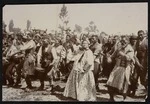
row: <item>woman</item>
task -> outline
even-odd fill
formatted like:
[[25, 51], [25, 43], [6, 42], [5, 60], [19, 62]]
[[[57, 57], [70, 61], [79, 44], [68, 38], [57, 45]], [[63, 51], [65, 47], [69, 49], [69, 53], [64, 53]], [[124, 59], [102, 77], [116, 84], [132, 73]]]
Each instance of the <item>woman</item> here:
[[80, 51], [76, 56], [72, 71], [71, 72], [68, 78], [64, 92], [64, 96], [66, 97], [70, 97], [74, 99], [77, 99], [79, 101], [95, 101], [96, 99], [96, 95], [95, 82], [93, 72], [92, 73], [94, 66], [94, 60], [92, 51], [89, 48], [89, 42], [88, 40], [84, 40], [82, 43], [83, 50]]
[[118, 91], [123, 94], [124, 100], [126, 97], [126, 95], [128, 90], [128, 86], [131, 85], [130, 78], [131, 73], [132, 71], [133, 63], [135, 63], [134, 58], [134, 51], [132, 47], [128, 43], [126, 37], [122, 37], [121, 42], [120, 40], [121, 46], [122, 47], [118, 47], [118, 48], [111, 57], [111, 58], [115, 58], [116, 59], [116, 63], [115, 66], [110, 74], [108, 81], [107, 80], [108, 89], [110, 96], [110, 100], [113, 101], [114, 101], [114, 91]]

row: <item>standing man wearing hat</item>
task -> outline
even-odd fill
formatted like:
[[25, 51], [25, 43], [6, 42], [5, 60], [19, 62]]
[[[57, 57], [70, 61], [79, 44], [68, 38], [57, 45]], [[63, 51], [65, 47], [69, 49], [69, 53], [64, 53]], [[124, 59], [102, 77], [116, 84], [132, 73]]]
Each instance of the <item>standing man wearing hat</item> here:
[[34, 74], [35, 70], [34, 66], [35, 68], [35, 58], [34, 53], [36, 46], [35, 42], [30, 38], [32, 37], [28, 37], [27, 41], [24, 45], [24, 46], [21, 47], [20, 51], [25, 51], [25, 58], [23, 66], [23, 70], [21, 71], [23, 71], [23, 75], [24, 75], [27, 86], [27, 89], [32, 89], [33, 87], [31, 83], [31, 78]]
[[[43, 90], [44, 88], [44, 81], [46, 77], [48, 72], [52, 69], [52, 65], [49, 65], [52, 63], [53, 59], [52, 47], [49, 42], [48, 39], [44, 39], [43, 42], [43, 43], [39, 50], [37, 54], [37, 61], [36, 65], [37, 63], [36, 67], [37, 66], [36, 70], [37, 68], [36, 72], [38, 76], [37, 76], [40, 80], [41, 85], [40, 86], [37, 90]], [[50, 82], [50, 87], [51, 85], [51, 79], [52, 81], [51, 77], [49, 78]]]

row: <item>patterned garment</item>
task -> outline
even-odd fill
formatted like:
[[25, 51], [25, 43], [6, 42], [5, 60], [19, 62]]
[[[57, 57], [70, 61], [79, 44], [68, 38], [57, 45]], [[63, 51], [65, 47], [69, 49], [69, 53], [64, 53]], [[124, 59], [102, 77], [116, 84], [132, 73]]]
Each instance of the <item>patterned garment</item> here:
[[6, 57], [9, 57], [13, 55], [18, 52], [20, 51], [15, 47], [17, 46], [11, 45], [10, 49], [9, 47], [7, 54], [6, 52]]
[[99, 44], [98, 42], [96, 43], [89, 48], [92, 50], [92, 51], [94, 55], [95, 56], [96, 56], [94, 61], [98, 63], [100, 63], [100, 57], [101, 59], [100, 54], [102, 50], [102, 44]]
[[[73, 68], [68, 78], [64, 92], [64, 96], [66, 97], [70, 97], [76, 99], [80, 101], [95, 101], [96, 99], [96, 95], [95, 82], [93, 72], [92, 72], [94, 64], [94, 60], [93, 56], [92, 51], [88, 50], [86, 51], [84, 52], [86, 53], [79, 53], [79, 56], [75, 62], [73, 66]], [[83, 68], [87, 63], [92, 65], [92, 67], [86, 72], [85, 72], [82, 70]], [[78, 61], [81, 59], [81, 60], [79, 63]], [[83, 55], [83, 57], [81, 56]], [[81, 58], [82, 57], [82, 60]]]
[[125, 71], [126, 71], [125, 67], [115, 67], [115, 70], [112, 71], [107, 82], [107, 85], [118, 89], [120, 91], [125, 92], [123, 93], [127, 92], [128, 86], [127, 87], [127, 82], [125, 76]]
[[25, 61], [23, 67], [23, 72], [24, 76], [29, 75], [34, 75], [35, 70], [34, 66], [35, 68], [35, 58], [32, 56], [34, 55], [28, 54], [25, 59]]
[[124, 50], [123, 50], [126, 55], [126, 58], [122, 56], [119, 55], [119, 52], [115, 55], [119, 57], [116, 58], [116, 64], [114, 68], [111, 73], [107, 82], [107, 85], [115, 88], [119, 90], [120, 92], [125, 93], [126, 93], [128, 89], [128, 85], [130, 84], [129, 78], [130, 80], [131, 68], [132, 70], [131, 65], [133, 62], [134, 64], [134, 57], [133, 59], [134, 53], [134, 52], [133, 48], [129, 45], [127, 45]]

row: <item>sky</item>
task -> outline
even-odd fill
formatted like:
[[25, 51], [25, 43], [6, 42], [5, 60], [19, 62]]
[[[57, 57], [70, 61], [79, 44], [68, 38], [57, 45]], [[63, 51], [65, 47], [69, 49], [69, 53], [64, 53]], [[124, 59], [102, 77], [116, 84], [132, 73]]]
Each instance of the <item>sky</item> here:
[[[94, 21], [95, 24], [101, 33], [103, 31], [109, 34], [129, 34], [133, 33], [137, 34], [138, 29], [139, 30], [148, 30], [148, 3], [105, 3], [89, 4], [85, 3], [87, 4], [64, 4], [67, 6], [69, 21], [68, 26], [70, 26], [72, 30], [73, 29], [74, 29], [75, 24], [79, 25], [83, 28], [82, 30], [88, 26], [90, 21]], [[49, 33], [52, 30], [57, 30], [58, 26], [61, 22], [58, 15], [59, 15], [61, 8], [63, 4], [42, 4], [40, 5], [7, 5], [3, 7], [3, 21], [8, 25], [10, 20], [13, 19], [14, 23], [14, 27], [18, 27], [22, 29], [22, 30], [26, 29], [26, 25], [28, 19], [31, 21], [32, 28], [45, 29], [43, 30], [47, 29]], [[8, 26], [7, 28], [8, 31]]]

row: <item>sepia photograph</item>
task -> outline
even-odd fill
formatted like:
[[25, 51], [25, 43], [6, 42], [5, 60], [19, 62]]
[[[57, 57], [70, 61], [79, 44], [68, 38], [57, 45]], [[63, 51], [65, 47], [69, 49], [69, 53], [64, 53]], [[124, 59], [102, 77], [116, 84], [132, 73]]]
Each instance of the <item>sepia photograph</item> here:
[[89, 3], [67, 4], [37, 4], [5, 5], [2, 9], [2, 84], [2, 101], [60, 101], [77, 101], [108, 102], [145, 102], [148, 97], [148, 2], [142, 2], [138, 3]]

